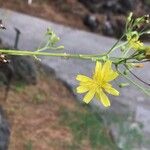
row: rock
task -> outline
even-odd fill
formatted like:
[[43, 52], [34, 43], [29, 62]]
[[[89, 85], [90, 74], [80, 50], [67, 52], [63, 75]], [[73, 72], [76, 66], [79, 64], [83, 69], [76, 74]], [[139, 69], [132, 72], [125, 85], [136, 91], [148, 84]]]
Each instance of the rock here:
[[52, 77], [56, 77], [56, 75], [55, 70], [47, 65], [40, 62], [41, 63], [37, 63], [36, 66], [38, 67], [38, 71], [41, 73], [43, 73], [43, 72], [47, 74], [49, 76], [50, 75]]
[[78, 0], [85, 5], [90, 11], [96, 13], [94, 12], [98, 13], [101, 12], [99, 13], [104, 12], [102, 13], [107, 12], [105, 13], [112, 12], [116, 12], [114, 13], [119, 12], [120, 12], [122, 8], [121, 7], [119, 3], [118, 4], [118, 0], [106, 0], [108, 1], [102, 0], [101, 1], [97, 0], [93, 1], [95, 0], [89, 0], [83, 1], [85, 0]]
[[118, 2], [122, 7], [122, 12], [124, 13], [128, 13], [126, 12], [130, 11], [134, 9], [134, 6], [136, 2], [136, 0], [119, 0]]
[[5, 117], [4, 112], [1, 106], [0, 107], [0, 150], [7, 150], [8, 148], [10, 133], [10, 127]]
[[21, 56], [11, 56], [11, 59], [10, 60], [13, 67], [14, 73], [14, 77], [16, 80], [20, 80], [27, 83], [32, 84], [36, 84], [37, 76], [36, 67], [33, 61], [34, 60], [29, 57]]
[[79, 0], [79, 2], [80, 2], [87, 7], [90, 11], [94, 13], [99, 11], [100, 6], [101, 8], [102, 2], [103, 1], [95, 0]]
[[118, 39], [119, 38], [121, 37], [123, 32], [124, 32], [125, 24], [126, 23], [119, 19], [116, 19], [115, 23], [117, 24], [114, 26], [115, 35]]
[[13, 66], [11, 64], [7, 63], [1, 63], [0, 66], [0, 84], [3, 85], [8, 85], [11, 80], [13, 76]]
[[79, 0], [79, 2], [80, 2], [86, 6], [90, 11], [96, 13], [94, 12], [106, 13], [104, 12], [109, 13], [118, 13], [125, 14], [134, 9], [134, 5], [136, 2], [136, 0], [85, 0], [87, 1], [83, 0]]
[[103, 33], [108, 36], [113, 36], [114, 35], [114, 31], [111, 23], [108, 19], [107, 21], [105, 21], [103, 29]]
[[10, 56], [10, 62], [8, 63], [4, 63], [0, 64], [0, 83], [6, 85], [8, 85], [10, 83], [11, 79], [15, 80], [16, 81], [20, 81], [30, 84], [36, 84], [37, 78], [36, 66], [35, 66], [34, 62], [31, 58], [27, 57], [19, 56]]
[[104, 1], [100, 9], [100, 11], [108, 13], [107, 12], [115, 13], [116, 14], [120, 13], [123, 14], [127, 14], [128, 12], [133, 10], [134, 8], [134, 4], [136, 3], [135, 0], [107, 0], [109, 1]]
[[110, 1], [105, 1], [102, 5], [99, 11], [102, 12], [110, 13], [110, 12], [114, 13], [118, 13], [122, 12], [122, 8], [120, 4], [119, 4], [117, 0], [108, 0]]
[[104, 35], [110, 36], [114, 36], [118, 38], [119, 38], [121, 37], [123, 32], [124, 32], [125, 24], [126, 23], [122, 21], [122, 17], [118, 17], [114, 18], [113, 19], [112, 14], [108, 14], [106, 19], [103, 21], [105, 23], [102, 23], [102, 31]]
[[84, 24], [88, 27], [90, 27], [88, 28], [92, 31], [96, 31], [98, 29], [99, 23], [99, 22], [95, 15], [89, 15], [89, 14], [85, 16], [84, 19]]

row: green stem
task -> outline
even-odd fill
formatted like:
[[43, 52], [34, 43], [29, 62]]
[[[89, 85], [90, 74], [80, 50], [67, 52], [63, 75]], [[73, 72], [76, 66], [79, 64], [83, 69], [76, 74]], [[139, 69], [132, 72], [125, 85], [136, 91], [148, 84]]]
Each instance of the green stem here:
[[129, 52], [130, 50], [130, 48], [126, 50], [122, 57], [123, 58], [125, 58]]
[[126, 62], [129, 63], [143, 63], [150, 62], [150, 60], [148, 59], [142, 61], [138, 61]]
[[46, 50], [48, 47], [43, 47], [45, 48], [38, 49], [35, 51], [40, 52]]
[[102, 58], [104, 55], [97, 57], [96, 56], [96, 55], [80, 54], [76, 54], [60, 53], [56, 53], [40, 52], [36, 51], [20, 50], [10, 50], [0, 49], [0, 53], [2, 53], [10, 55], [14, 55], [29, 56], [46, 56], [59, 57], [63, 57], [68, 58], [66, 57], [71, 58], [84, 59], [93, 60], [91, 61], [96, 60], [94, 61], [99, 60], [103, 60]]
[[120, 75], [121, 75], [125, 78], [131, 83], [143, 91], [143, 93], [148, 94], [146, 95], [150, 96], [150, 92], [146, 91], [143, 87], [135, 82], [127, 76], [122, 73], [118, 68], [116, 68]]
[[52, 50], [59, 50], [63, 48], [55, 47], [50, 47], [46, 46], [46, 47], [39, 49], [36, 50], [36, 52], [41, 52], [49, 49]]
[[123, 46], [124, 43], [119, 45], [118, 44], [122, 39], [125, 35], [124, 33], [119, 40], [115, 43], [107, 53], [107, 55], [114, 51], [115, 49], [120, 47]]
[[126, 61], [130, 60], [134, 60], [133, 61], [137, 59], [135, 57], [139, 55], [139, 52], [135, 52], [129, 57], [123, 57], [123, 56], [119, 58], [116, 58], [116, 61], [114, 61], [114, 65], [115, 63], [117, 65], [123, 63], [121, 62], [125, 63], [123, 62], [128, 63], [130, 63]]

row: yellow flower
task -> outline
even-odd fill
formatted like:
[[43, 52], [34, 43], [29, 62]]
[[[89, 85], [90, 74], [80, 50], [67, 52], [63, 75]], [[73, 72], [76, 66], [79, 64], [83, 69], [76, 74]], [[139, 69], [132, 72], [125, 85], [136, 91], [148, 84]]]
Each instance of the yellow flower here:
[[142, 43], [139, 39], [139, 35], [138, 32], [134, 31], [126, 35], [127, 36], [127, 40], [130, 47], [136, 50], [141, 50], [142, 49], [144, 45], [143, 42]]
[[118, 75], [118, 73], [112, 70], [111, 66], [112, 62], [110, 61], [106, 61], [102, 67], [102, 65], [101, 63], [97, 61], [96, 64], [95, 68], [95, 72], [93, 74], [92, 78], [90, 78], [84, 75], [77, 75], [76, 79], [81, 82], [77, 88], [77, 93], [83, 93], [87, 92], [88, 93], [84, 96], [83, 100], [85, 103], [89, 103], [94, 97], [94, 96], [99, 99], [101, 100], [102, 104], [106, 107], [110, 106], [110, 102], [108, 98], [105, 93], [106, 92], [113, 95], [118, 96], [119, 94], [119, 92], [115, 89], [112, 86], [109, 82], [115, 79]]
[[145, 45], [140, 41], [139, 40], [137, 41], [132, 41], [131, 39], [130, 45], [131, 45], [133, 49], [138, 50], [143, 49], [141, 48]]

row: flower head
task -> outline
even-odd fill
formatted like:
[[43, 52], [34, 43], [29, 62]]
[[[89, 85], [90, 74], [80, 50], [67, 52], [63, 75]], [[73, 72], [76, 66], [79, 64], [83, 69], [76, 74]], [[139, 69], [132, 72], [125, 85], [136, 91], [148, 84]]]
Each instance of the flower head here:
[[137, 31], [132, 31], [134, 32], [129, 33], [125, 36], [127, 36], [127, 39], [129, 46], [135, 50], [141, 50], [142, 49], [144, 45], [143, 42], [142, 43], [139, 39], [139, 35]]
[[89, 103], [95, 95], [96, 98], [101, 100], [102, 104], [106, 107], [110, 106], [110, 102], [108, 98], [105, 93], [106, 92], [113, 95], [118, 96], [119, 94], [119, 92], [115, 89], [112, 86], [109, 82], [115, 79], [118, 75], [118, 73], [112, 70], [111, 66], [112, 62], [110, 61], [106, 61], [103, 66], [100, 62], [97, 61], [96, 63], [95, 70], [93, 74], [92, 78], [90, 78], [84, 75], [77, 75], [76, 79], [79, 81], [80, 81], [80, 85], [77, 88], [77, 93], [83, 93], [87, 92], [83, 99], [83, 100], [85, 103]]

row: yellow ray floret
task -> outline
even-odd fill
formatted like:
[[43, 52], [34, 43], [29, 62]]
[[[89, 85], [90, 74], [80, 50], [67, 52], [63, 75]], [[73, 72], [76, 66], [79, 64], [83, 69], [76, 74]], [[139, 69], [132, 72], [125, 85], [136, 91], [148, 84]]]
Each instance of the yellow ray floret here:
[[86, 91], [86, 94], [83, 99], [84, 102], [87, 103], [88, 103], [95, 97], [99, 99], [105, 107], [106, 107], [110, 106], [110, 102], [108, 98], [105, 93], [107, 92], [108, 93], [117, 96], [119, 95], [119, 92], [115, 89], [112, 86], [109, 82], [115, 79], [118, 75], [118, 73], [114, 71], [113, 71], [111, 67], [112, 63], [111, 61], [106, 61], [103, 65], [99, 62], [97, 61], [96, 63], [95, 70], [93, 74], [92, 78], [90, 78], [84, 75], [77, 75], [76, 79], [80, 82], [78, 87], [77, 88], [77, 93], [85, 93]]
[[144, 45], [143, 42], [142, 43], [139, 39], [139, 35], [138, 32], [134, 31], [128, 34], [127, 35], [127, 39], [129, 46], [135, 50], [141, 50], [142, 49]]

